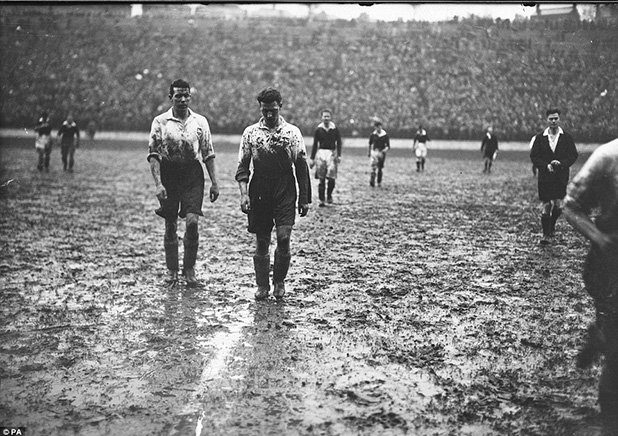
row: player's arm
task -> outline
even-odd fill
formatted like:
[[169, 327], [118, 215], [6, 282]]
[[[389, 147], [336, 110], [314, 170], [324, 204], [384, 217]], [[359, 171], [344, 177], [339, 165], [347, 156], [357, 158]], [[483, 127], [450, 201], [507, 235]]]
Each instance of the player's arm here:
[[307, 215], [312, 196], [310, 175], [306, 160], [306, 149], [303, 137], [300, 131], [297, 131], [293, 138], [296, 158], [294, 162], [295, 174], [299, 189], [298, 204], [298, 210], [301, 217]]
[[199, 145], [202, 158], [211, 182], [211, 186], [209, 190], [209, 198], [211, 202], [216, 201], [219, 196], [219, 190], [216, 175], [215, 155], [213, 142], [208, 122], [204, 119], [202, 123], [202, 134], [199, 140]]
[[159, 122], [154, 118], [151, 129], [148, 146], [148, 154], [147, 159], [150, 165], [152, 175], [155, 185], [155, 194], [159, 200], [163, 200], [167, 199], [167, 193], [161, 179], [161, 174], [160, 165], [161, 159], [162, 137]]
[[312, 147], [311, 156], [309, 162], [309, 166], [313, 167], [314, 160], [319, 146], [318, 129], [316, 129], [314, 133], [313, 143]]
[[589, 240], [604, 253], [614, 253], [618, 254], [618, 234], [613, 234], [603, 233], [590, 218], [590, 212], [599, 202], [598, 194], [601, 186], [608, 180], [607, 173], [603, 167], [603, 162], [598, 155], [593, 154], [584, 165], [580, 171], [574, 178], [567, 188], [567, 193], [564, 204], [564, 215], [568, 222], [580, 233]]
[[240, 205], [243, 213], [248, 213], [251, 208], [248, 192], [248, 183], [250, 175], [251, 150], [247, 131], [245, 131], [242, 136], [239, 148], [238, 163], [235, 179], [238, 183], [240, 192]]
[[342, 140], [340, 132], [338, 128], [335, 128], [336, 142], [337, 156], [340, 161], [342, 154]]
[[589, 240], [604, 253], [610, 253], [608, 252], [618, 253], [618, 235], [612, 236], [599, 230], [597, 226], [592, 221], [587, 213], [580, 209], [575, 207], [571, 204], [566, 204], [564, 210], [564, 215], [568, 222], [580, 233]]
[[537, 136], [532, 146], [530, 153], [530, 158], [532, 162], [537, 168], [542, 169], [547, 169], [548, 171], [552, 171], [549, 160], [545, 159], [542, 155], [541, 145], [541, 141]]
[[576, 147], [572, 138], [569, 134], [567, 137], [565, 134], [567, 142], [567, 154], [566, 158], [561, 163], [562, 166], [568, 168], [572, 166], [576, 161], [578, 157], [578, 153]]

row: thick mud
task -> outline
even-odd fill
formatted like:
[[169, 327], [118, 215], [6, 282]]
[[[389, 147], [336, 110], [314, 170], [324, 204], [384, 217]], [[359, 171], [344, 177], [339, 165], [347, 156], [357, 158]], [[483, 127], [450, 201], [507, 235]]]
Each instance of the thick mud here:
[[221, 146], [216, 162], [222, 193], [216, 204], [205, 203], [197, 268], [202, 287], [164, 286], [163, 221], [152, 213], [157, 206], [144, 148], [135, 144], [83, 146], [76, 152], [76, 172], [62, 173], [58, 149], [53, 150], [51, 172], [37, 173], [34, 147], [2, 143], [0, 263], [1, 310], [0, 331], [0, 426], [26, 426], [29, 435], [414, 435], [590, 434], [598, 428], [597, 385], [599, 366], [583, 371], [575, 369], [574, 358], [594, 309], [582, 287], [580, 270], [586, 243], [561, 219], [556, 244], [540, 248], [536, 186], [525, 153], [502, 152], [491, 175], [481, 175], [482, 165], [478, 153], [431, 150], [425, 173], [416, 173], [413, 157], [403, 149], [387, 158], [383, 187], [370, 189], [365, 150], [347, 150], [342, 162], [333, 205], [319, 209], [315, 203], [307, 218], [298, 218], [292, 238], [293, 256], [285, 302], [254, 302], [253, 237], [247, 233], [234, 176], [236, 161], [235, 145]]

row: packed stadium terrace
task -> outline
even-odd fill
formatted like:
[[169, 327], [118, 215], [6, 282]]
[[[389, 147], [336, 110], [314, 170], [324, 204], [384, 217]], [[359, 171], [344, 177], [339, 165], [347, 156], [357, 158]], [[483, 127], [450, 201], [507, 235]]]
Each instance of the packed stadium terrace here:
[[525, 140], [544, 126], [544, 111], [549, 105], [563, 108], [563, 123], [579, 141], [600, 142], [618, 137], [617, 83], [618, 47], [615, 26], [590, 22], [555, 23], [532, 20], [514, 21], [471, 18], [439, 23], [419, 22], [372, 22], [340, 20], [327, 21], [292, 18], [255, 19], [247, 18], [230, 20], [219, 17], [129, 17], [128, 13], [117, 14], [71, 13], [60, 7], [25, 8], [2, 6], [0, 48], [2, 52], [1, 125], [5, 127], [31, 127], [40, 110], [48, 109], [56, 126], [69, 111], [84, 125], [93, 118], [103, 130], [148, 130], [154, 115], [168, 108], [167, 89], [173, 78], [186, 78], [194, 89], [192, 107], [207, 116], [215, 133], [239, 133], [259, 116], [255, 96], [261, 88], [271, 85], [278, 87], [284, 96], [284, 116], [310, 135], [323, 107], [333, 108], [335, 120], [345, 135], [367, 135], [374, 117], [381, 119], [392, 136], [407, 137], [422, 122], [434, 138], [476, 139], [490, 122], [503, 139]]

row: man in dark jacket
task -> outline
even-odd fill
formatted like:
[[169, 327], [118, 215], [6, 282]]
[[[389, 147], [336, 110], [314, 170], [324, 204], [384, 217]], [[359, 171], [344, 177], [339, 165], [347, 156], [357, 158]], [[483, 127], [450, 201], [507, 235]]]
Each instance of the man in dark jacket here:
[[534, 166], [538, 168], [538, 189], [539, 199], [543, 204], [542, 208], [541, 221], [543, 232], [543, 237], [539, 243], [543, 244], [549, 244], [554, 236], [556, 222], [562, 211], [562, 200], [566, 194], [566, 188], [569, 181], [569, 168], [577, 161], [578, 154], [572, 137], [559, 126], [560, 116], [560, 109], [552, 108], [546, 111], [548, 126], [544, 131], [536, 136], [530, 152], [530, 157]]
[[482, 140], [481, 151], [483, 155], [484, 163], [484, 168], [483, 173], [490, 174], [492, 164], [495, 159], [498, 149], [498, 141], [496, 136], [493, 132], [492, 126], [488, 126], [485, 134]]

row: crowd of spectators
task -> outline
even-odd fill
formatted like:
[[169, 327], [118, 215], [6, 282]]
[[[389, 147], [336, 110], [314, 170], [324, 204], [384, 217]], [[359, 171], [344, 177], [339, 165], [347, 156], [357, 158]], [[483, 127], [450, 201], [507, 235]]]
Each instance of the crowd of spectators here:
[[310, 135], [319, 119], [320, 109], [326, 106], [334, 110], [334, 120], [344, 135], [367, 135], [375, 118], [379, 118], [391, 136], [410, 137], [421, 122], [432, 138], [477, 139], [489, 123], [504, 140], [526, 140], [543, 126], [544, 110], [551, 105], [563, 108], [563, 122], [579, 141], [602, 141], [618, 137], [617, 82], [615, 71], [618, 60], [616, 29], [585, 22], [557, 26], [530, 20], [515, 21], [474, 18], [437, 23], [421, 22], [368, 22], [352, 20], [321, 21], [296, 18], [259, 19], [247, 18], [233, 20], [213, 17], [175, 18], [54, 14], [52, 8], [44, 11], [13, 9], [0, 17], [1, 84], [0, 97], [0, 125], [23, 128], [32, 125], [41, 110], [49, 110], [56, 125], [69, 111], [84, 125], [93, 118], [101, 130], [148, 130], [151, 118], [169, 106], [165, 89], [174, 78], [184, 77], [194, 87], [192, 107], [209, 118], [214, 133], [239, 133], [259, 116], [255, 96], [260, 89], [271, 84], [281, 90], [284, 100], [284, 116]]

